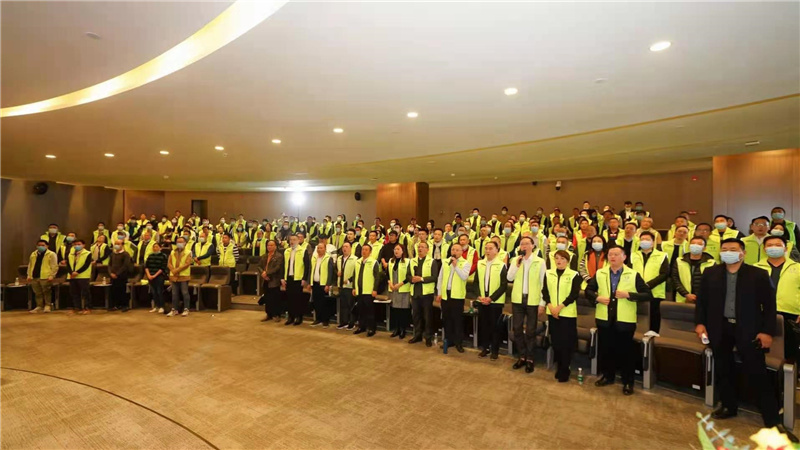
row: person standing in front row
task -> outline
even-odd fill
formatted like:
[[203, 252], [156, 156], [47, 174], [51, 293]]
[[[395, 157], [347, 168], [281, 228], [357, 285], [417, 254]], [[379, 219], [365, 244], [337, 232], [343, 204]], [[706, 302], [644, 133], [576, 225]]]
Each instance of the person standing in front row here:
[[259, 266], [262, 270], [261, 277], [263, 280], [263, 287], [266, 317], [261, 321], [270, 321], [268, 320], [280, 321], [282, 312], [280, 287], [284, 271], [284, 263], [283, 254], [278, 251], [278, 243], [273, 239], [269, 239], [266, 245], [266, 253], [261, 256]]
[[776, 311], [784, 317], [784, 354], [786, 359], [791, 362], [796, 362], [800, 343], [796, 331], [798, 327], [794, 324], [800, 324], [800, 264], [786, 257], [786, 245], [780, 236], [767, 236], [763, 242], [764, 248], [767, 256], [766, 260], [759, 261], [755, 266], [763, 269], [769, 273], [773, 286], [776, 290]]
[[[512, 367], [516, 370], [525, 367], [526, 373], [532, 373], [534, 369], [534, 353], [538, 312], [538, 308], [542, 299], [542, 291], [546, 270], [546, 264], [544, 260], [533, 253], [534, 242], [530, 237], [522, 237], [520, 243], [518, 255], [511, 259], [507, 276], [508, 281], [513, 283], [512, 290], [512, 326], [515, 346], [520, 357]], [[519, 271], [522, 272], [521, 279], [516, 281]]]
[[[68, 253], [66, 260], [67, 271], [70, 282], [70, 293], [73, 303], [73, 310], [67, 313], [71, 315], [78, 311], [80, 314], [87, 315], [91, 313], [91, 293], [90, 289], [91, 267], [91, 253], [84, 249], [85, 245], [85, 241], [79, 239], [74, 241], [72, 247], [72, 251]], [[82, 298], [84, 303], [82, 307], [81, 303]]]
[[581, 277], [578, 273], [568, 267], [570, 258], [569, 254], [565, 251], [557, 251], [555, 255], [555, 267], [547, 271], [546, 278], [542, 291], [542, 301], [539, 307], [539, 314], [546, 313], [548, 317], [549, 331], [552, 343], [556, 368], [555, 377], [559, 382], [568, 382], [570, 374], [570, 367], [572, 355], [577, 345], [577, 308], [576, 304], [582, 284]]
[[502, 317], [508, 283], [506, 266], [498, 256], [499, 247], [497, 243], [488, 240], [485, 246], [486, 257], [478, 261], [475, 281], [478, 285], [478, 336], [481, 342], [478, 344], [483, 348], [478, 357], [485, 357], [491, 353], [490, 360], [498, 360], [499, 348], [503, 326]]
[[450, 248], [451, 258], [442, 260], [448, 263], [443, 263], [438, 282], [438, 298], [440, 302], [444, 327], [444, 337], [450, 346], [455, 346], [459, 353], [463, 353], [463, 328], [464, 320], [463, 316], [466, 293], [466, 282], [470, 272], [471, 262], [466, 259], [462, 258], [463, 248], [457, 243], [453, 243]]
[[164, 314], [164, 285], [168, 268], [168, 256], [161, 252], [160, 244], [154, 243], [152, 247], [152, 252], [149, 254], [145, 263], [145, 275], [148, 281], [149, 288], [153, 299], [153, 309], [149, 311], [152, 313], [158, 312], [160, 314]]
[[[427, 347], [432, 347], [433, 327], [433, 302], [436, 291], [436, 286], [440, 271], [441, 261], [433, 259], [429, 252], [429, 244], [427, 240], [420, 240], [416, 247], [417, 257], [411, 260], [412, 284], [412, 316], [414, 327], [414, 337], [408, 341], [410, 345], [420, 342], [424, 339]], [[427, 234], [422, 229], [419, 234]]]
[[323, 241], [328, 239], [323, 236], [316, 246], [316, 250], [311, 258], [311, 272], [309, 275], [309, 283], [312, 289], [311, 298], [313, 302], [315, 314], [315, 319], [311, 326], [313, 327], [321, 325], [325, 328], [329, 327], [330, 318], [331, 314], [329, 308], [331, 287], [335, 285], [336, 275], [334, 259], [326, 251], [327, 244]]
[[359, 334], [367, 331], [367, 337], [371, 337], [375, 335], [376, 331], [374, 300], [377, 295], [377, 284], [380, 271], [380, 264], [376, 259], [371, 257], [372, 246], [366, 242], [361, 248], [361, 258], [356, 262], [353, 295], [356, 296], [359, 309], [359, 326], [353, 334]]
[[176, 244], [169, 257], [168, 265], [169, 275], [172, 292], [172, 308], [168, 316], [177, 316], [181, 298], [183, 298], [184, 304], [182, 316], [188, 316], [191, 304], [191, 300], [188, 288], [188, 282], [190, 278], [190, 267], [193, 263], [192, 254], [186, 247], [186, 240], [182, 235], [176, 239]]
[[27, 273], [27, 279], [33, 290], [36, 303], [36, 307], [29, 312], [34, 313], [38, 313], [42, 311], [46, 313], [51, 312], [52, 282], [58, 271], [58, 263], [56, 254], [52, 251], [48, 249], [48, 241], [41, 239], [37, 243], [37, 249], [30, 255]]
[[226, 233], [222, 235], [221, 243], [217, 248], [217, 253], [219, 257], [219, 261], [218, 265], [224, 267], [228, 267], [230, 272], [230, 282], [232, 295], [237, 295], [238, 291], [238, 280], [236, 280], [236, 265], [239, 258], [239, 249], [237, 245], [231, 241], [230, 235]]
[[355, 300], [353, 294], [353, 283], [355, 275], [355, 269], [357, 257], [352, 254], [353, 244], [349, 241], [344, 241], [339, 250], [340, 254], [337, 258], [336, 266], [337, 274], [337, 284], [340, 303], [339, 320], [339, 325], [336, 329], [343, 330], [341, 329], [353, 330], [355, 326]]
[[[714, 356], [716, 380], [720, 393], [721, 405], [712, 412], [713, 419], [720, 420], [736, 416], [739, 411], [735, 383], [736, 377], [735, 370], [734, 346], [742, 362], [742, 368], [748, 375], [749, 385], [758, 390], [758, 405], [766, 428], [777, 427], [781, 433], [788, 433], [779, 418], [779, 409], [772, 377], [768, 375], [765, 360], [765, 351], [771, 347], [776, 330], [776, 295], [767, 271], [744, 263], [744, 244], [739, 238], [727, 238], [720, 242], [720, 258], [723, 263], [709, 268], [703, 273], [696, 311], [696, 332], [699, 338], [707, 336]], [[787, 434], [796, 443], [798, 438]]]
[[304, 247], [299, 245], [299, 239], [296, 233], [289, 237], [290, 246], [284, 252], [284, 276], [281, 283], [287, 294], [288, 302], [288, 318], [284, 325], [293, 325], [297, 326], [302, 324], [304, 310], [306, 305], [303, 296], [303, 289], [306, 285], [306, 281], [310, 273], [310, 269], [311, 265], [310, 258]]
[[405, 245], [397, 243], [393, 245], [393, 256], [388, 262], [387, 271], [389, 295], [392, 302], [391, 310], [395, 328], [390, 337], [399, 337], [401, 340], [405, 338], [406, 330], [410, 323], [411, 317], [410, 293], [411, 289], [411, 276], [412, 272], [407, 258], [405, 258]]
[[122, 239], [119, 239], [114, 242], [113, 251], [110, 257], [109, 271], [111, 279], [111, 307], [116, 308], [123, 312], [128, 312], [130, 297], [126, 295], [126, 291], [129, 275], [133, 272], [134, 268], [132, 257], [124, 248], [124, 243]]
[[615, 383], [616, 371], [620, 372], [623, 385], [623, 395], [632, 395], [634, 391], [635, 345], [633, 338], [637, 322], [637, 302], [652, 300], [652, 296], [649, 287], [638, 273], [632, 268], [625, 266], [626, 254], [622, 247], [611, 247], [608, 252], [609, 264], [600, 269], [588, 283], [585, 292], [587, 299], [596, 303], [596, 321], [598, 329], [600, 368], [602, 376], [595, 382], [595, 386], [602, 387]]

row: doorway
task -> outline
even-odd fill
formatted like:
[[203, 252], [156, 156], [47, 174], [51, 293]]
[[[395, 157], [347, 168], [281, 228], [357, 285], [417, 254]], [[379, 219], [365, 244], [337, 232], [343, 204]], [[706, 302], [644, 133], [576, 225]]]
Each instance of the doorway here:
[[191, 200], [191, 212], [196, 213], [199, 218], [203, 219], [208, 218], [208, 209], [207, 200]]

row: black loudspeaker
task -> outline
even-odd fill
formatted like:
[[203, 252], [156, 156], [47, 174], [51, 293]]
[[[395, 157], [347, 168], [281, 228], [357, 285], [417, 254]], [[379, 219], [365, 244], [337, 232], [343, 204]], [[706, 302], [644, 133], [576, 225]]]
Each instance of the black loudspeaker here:
[[43, 182], [39, 182], [33, 185], [33, 193], [36, 195], [41, 195], [45, 194], [48, 190], [48, 184]]
[[356, 201], [360, 201], [361, 200], [361, 196], [360, 192], [356, 192], [354, 196], [354, 197]]

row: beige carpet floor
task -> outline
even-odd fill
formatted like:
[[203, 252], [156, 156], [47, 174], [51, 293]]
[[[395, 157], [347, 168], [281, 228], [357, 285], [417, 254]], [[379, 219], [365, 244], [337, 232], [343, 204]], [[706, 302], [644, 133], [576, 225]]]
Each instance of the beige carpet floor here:
[[[475, 351], [445, 354], [423, 345], [409, 345], [382, 333], [370, 339], [330, 328], [288, 327], [274, 323], [260, 323], [263, 313], [232, 310], [220, 314], [194, 313], [187, 318], [169, 318], [137, 310], [125, 314], [100, 312], [87, 317], [69, 317], [60, 312], [41, 316], [9, 311], [0, 315], [1, 346], [2, 448], [210, 448], [206, 441], [218, 448], [327, 449], [554, 449], [697, 448], [695, 411], [709, 412], [700, 399], [658, 388], [623, 397], [620, 385], [596, 389], [590, 376], [585, 385], [556, 383], [551, 372], [539, 366], [532, 376], [511, 369], [512, 359], [502, 356], [495, 362], [478, 358]], [[760, 427], [760, 416], [744, 412], [724, 424], [743, 441]], [[11, 369], [23, 369], [81, 383]]]

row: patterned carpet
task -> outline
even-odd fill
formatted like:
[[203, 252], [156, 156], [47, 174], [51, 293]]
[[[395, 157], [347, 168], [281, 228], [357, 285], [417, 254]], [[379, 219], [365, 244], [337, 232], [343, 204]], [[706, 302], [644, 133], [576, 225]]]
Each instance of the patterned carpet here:
[[[258, 312], [230, 310], [220, 314], [194, 313], [187, 318], [169, 318], [137, 310], [125, 314], [100, 311], [88, 317], [68, 317], [61, 312], [43, 315], [12, 312], [2, 313], [2, 448], [213, 448], [342, 449], [418, 448], [427, 449], [641, 448], [654, 449], [697, 448], [695, 411], [707, 411], [700, 399], [659, 389], [647, 392], [638, 387], [634, 397], [622, 397], [620, 385], [595, 389], [591, 376], [583, 387], [574, 381], [560, 385], [541, 364], [531, 376], [511, 369], [513, 360], [502, 355], [497, 362], [477, 358], [475, 351], [445, 354], [423, 345], [409, 345], [382, 333], [370, 339], [330, 328], [285, 327], [281, 324], [258, 322], [264, 316]], [[761, 425], [759, 416], [746, 413], [724, 424], [744, 441]], [[61, 379], [10, 369], [20, 369], [55, 376]]]

